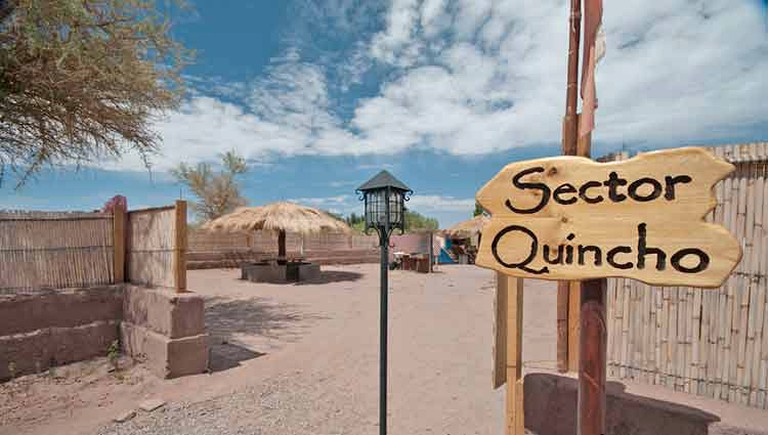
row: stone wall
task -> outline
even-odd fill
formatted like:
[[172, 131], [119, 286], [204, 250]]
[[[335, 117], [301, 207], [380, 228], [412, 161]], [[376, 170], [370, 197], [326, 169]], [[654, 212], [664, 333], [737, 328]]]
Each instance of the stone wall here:
[[31, 294], [7, 295], [0, 296], [0, 380], [5, 380], [17, 375], [42, 371], [49, 367], [106, 355], [109, 345], [119, 337], [119, 324], [122, 317], [122, 286], [103, 286], [84, 289], [61, 290]]
[[126, 285], [123, 302], [123, 321], [121, 325], [121, 340], [125, 353], [143, 361], [153, 373], [163, 378], [169, 378], [205, 372], [208, 365], [207, 336], [205, 330], [203, 297], [192, 293], [176, 293], [172, 290], [163, 288], [151, 289]]
[[43, 371], [50, 367], [106, 355], [111, 343], [119, 339], [126, 354], [145, 362], [154, 373], [165, 378], [205, 372], [208, 360], [202, 297], [193, 293], [176, 293], [169, 289], [153, 289], [128, 285], [111, 285], [81, 289], [60, 290], [14, 295], [0, 295], [0, 381], [19, 375]]
[[[720, 417], [705, 409], [696, 408], [676, 403], [627, 393], [622, 383], [609, 381], [606, 386], [606, 396], [605, 435], [653, 435], [664, 434], [689, 435], [768, 435], [765, 431], [753, 429], [739, 421], [722, 422]], [[526, 428], [537, 434], [560, 435], [577, 435], [578, 383], [574, 378], [547, 373], [530, 373], [524, 377], [524, 418]]]

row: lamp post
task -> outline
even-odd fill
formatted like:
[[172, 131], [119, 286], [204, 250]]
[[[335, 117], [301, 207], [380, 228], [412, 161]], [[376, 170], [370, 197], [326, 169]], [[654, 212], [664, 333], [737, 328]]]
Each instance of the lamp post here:
[[356, 191], [365, 205], [365, 232], [372, 228], [378, 233], [381, 253], [380, 319], [380, 374], [379, 409], [379, 434], [383, 435], [387, 434], [387, 359], [388, 297], [389, 244], [389, 237], [394, 229], [400, 229], [402, 234], [405, 229], [405, 208], [404, 203], [409, 200], [412, 190], [385, 170], [381, 172], [359, 187]]

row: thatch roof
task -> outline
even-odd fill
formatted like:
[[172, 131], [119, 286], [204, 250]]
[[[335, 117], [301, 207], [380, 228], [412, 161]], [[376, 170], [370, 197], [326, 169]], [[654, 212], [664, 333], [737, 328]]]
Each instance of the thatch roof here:
[[349, 232], [351, 228], [344, 222], [339, 220], [320, 210], [288, 202], [278, 202], [256, 207], [241, 207], [230, 213], [213, 220], [203, 225], [203, 228], [228, 231], [249, 231], [262, 230], [304, 234], [326, 232]]
[[456, 237], [470, 238], [482, 232], [482, 227], [490, 221], [490, 218], [484, 215], [479, 215], [471, 219], [461, 222], [446, 230], [446, 232], [449, 236]]

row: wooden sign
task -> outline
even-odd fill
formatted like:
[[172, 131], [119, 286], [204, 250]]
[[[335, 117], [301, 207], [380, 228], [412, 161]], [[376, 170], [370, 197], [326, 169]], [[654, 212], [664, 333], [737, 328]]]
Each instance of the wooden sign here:
[[477, 200], [493, 217], [484, 228], [476, 264], [518, 277], [558, 280], [579, 280], [603, 277], [626, 277], [657, 285], [685, 285], [716, 288], [725, 280], [741, 258], [740, 243], [721, 226], [705, 222], [704, 217], [716, 204], [712, 186], [734, 170], [734, 166], [699, 148], [683, 148], [646, 153], [624, 162], [599, 163], [583, 157], [566, 156], [510, 163], [478, 192]]

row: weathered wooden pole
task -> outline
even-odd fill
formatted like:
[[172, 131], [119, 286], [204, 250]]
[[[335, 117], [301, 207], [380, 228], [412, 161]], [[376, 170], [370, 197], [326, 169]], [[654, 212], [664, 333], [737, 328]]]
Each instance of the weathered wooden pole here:
[[113, 257], [113, 274], [115, 283], [122, 283], [126, 281], [126, 231], [127, 211], [123, 203], [118, 202], [114, 206], [113, 211], [113, 248], [114, 252]]
[[[606, 356], [607, 342], [606, 301], [607, 278], [599, 278], [580, 282], [571, 287], [570, 296], [571, 300], [570, 307], [577, 306], [572, 299], [578, 297], [580, 309], [570, 312], [571, 317], [578, 313], [578, 320], [570, 319], [569, 324], [579, 324], [578, 356], [570, 355], [569, 361], [578, 360], [579, 389], [578, 394], [578, 435], [604, 435], [606, 400], [606, 372], [607, 360]], [[578, 139], [578, 156], [590, 157], [591, 133]], [[570, 343], [569, 349], [574, 349], [574, 343]]]
[[522, 372], [522, 344], [523, 322], [524, 279], [515, 277], [502, 275], [505, 279], [505, 286], [507, 290], [507, 325], [506, 350], [507, 354], [506, 363], [506, 383], [507, 387], [506, 402], [506, 435], [524, 435], [523, 383]]
[[[567, 71], [566, 113], [563, 123], [562, 155], [577, 155], [578, 120], [577, 109], [578, 87], [579, 53], [581, 22], [581, 0], [571, 0], [570, 5], [569, 28], [569, 41]], [[574, 343], [569, 343], [569, 324], [575, 324], [568, 321], [578, 314], [569, 309], [569, 298], [573, 299], [570, 282], [566, 281], [559, 281], [557, 296], [557, 367], [560, 372], [565, 372], [575, 367], [569, 367], [569, 349], [573, 350]]]
[[579, 376], [577, 430], [577, 435], [601, 435], [605, 433], [606, 385], [606, 366], [607, 332], [605, 315], [607, 278], [601, 278], [592, 280], [583, 281], [581, 288], [581, 327], [579, 361]]
[[[606, 400], [606, 372], [607, 360], [606, 355], [607, 343], [606, 298], [607, 278], [599, 278], [582, 281], [575, 286], [571, 286], [570, 296], [571, 300], [570, 307], [581, 306], [578, 311], [571, 309], [570, 316], [579, 315], [577, 323], [570, 319], [569, 324], [575, 323], [579, 325], [578, 358], [570, 355], [570, 362], [577, 358], [579, 383], [578, 398], [578, 435], [604, 435]], [[590, 158], [590, 135], [586, 135], [578, 140], [578, 155]], [[573, 299], [579, 297], [579, 305], [575, 304]], [[574, 349], [574, 343], [570, 343], [569, 349]]]
[[174, 249], [174, 286], [177, 293], [182, 293], [186, 291], [187, 284], [186, 279], [186, 268], [187, 234], [187, 203], [183, 200], [178, 200], [175, 202]]
[[[579, 379], [577, 429], [578, 435], [604, 435], [606, 402], [605, 385], [607, 336], [605, 316], [605, 294], [607, 283], [605, 277], [573, 284], [566, 281], [558, 281], [557, 308], [558, 341], [557, 346], [558, 368], [561, 372], [575, 369], [574, 364], [578, 360], [578, 373]], [[569, 22], [569, 44], [567, 74], [566, 113], [564, 121], [562, 150], [564, 155], [576, 155], [590, 158], [591, 150], [590, 135], [578, 138], [578, 118], [577, 112], [579, 55], [581, 23], [581, 0], [571, 0]]]
[[581, 0], [571, 0], [570, 5], [569, 28], [569, 41], [567, 71], [566, 112], [564, 121], [562, 151], [564, 155], [576, 155], [577, 151], [577, 138], [578, 134], [577, 115], [578, 81], [580, 36], [581, 28]]

